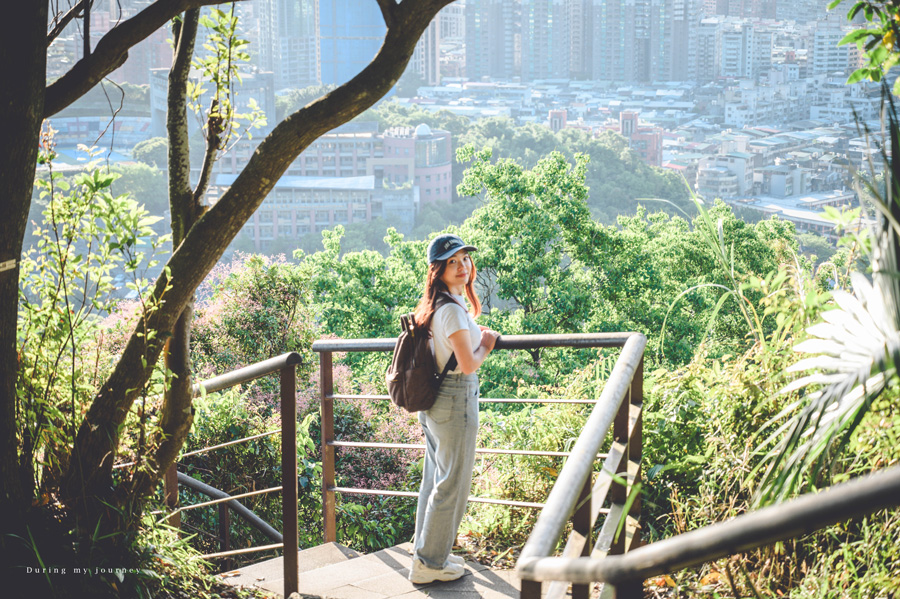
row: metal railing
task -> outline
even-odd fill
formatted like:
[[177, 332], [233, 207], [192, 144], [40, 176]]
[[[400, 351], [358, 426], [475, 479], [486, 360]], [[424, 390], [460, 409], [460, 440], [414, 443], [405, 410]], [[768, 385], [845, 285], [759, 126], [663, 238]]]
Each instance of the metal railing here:
[[[504, 335], [497, 340], [495, 350], [531, 350], [543, 348], [623, 348], [606, 388], [616, 387], [614, 394], [604, 391], [599, 399], [480, 399], [480, 403], [558, 403], [595, 404], [587, 427], [597, 431], [596, 440], [591, 446], [577, 443], [571, 452], [552, 452], [477, 448], [475, 453], [488, 454], [568, 457], [568, 463], [576, 461], [591, 469], [596, 459], [604, 459], [611, 472], [622, 476], [604, 478], [602, 485], [611, 490], [611, 497], [624, 503], [632, 487], [640, 481], [642, 361], [646, 338], [639, 333], [598, 333], [594, 334]], [[377, 339], [336, 339], [315, 341], [312, 348], [320, 357], [321, 443], [323, 482], [323, 521], [325, 542], [336, 541], [336, 493], [417, 497], [417, 493], [410, 492], [340, 487], [336, 485], [335, 462], [335, 448], [384, 448], [424, 450], [425, 445], [390, 443], [368, 443], [336, 440], [334, 426], [334, 401], [347, 399], [388, 400], [388, 395], [347, 395], [334, 393], [332, 361], [334, 352], [393, 352], [396, 338]], [[599, 514], [611, 511], [598, 505], [585, 507], [584, 494], [577, 511], [567, 510], [575, 528], [582, 534], [586, 533]], [[469, 501], [548, 510], [545, 504], [478, 497], [470, 497]], [[609, 454], [597, 454], [609, 426], [615, 420], [615, 440]], [[640, 501], [635, 501], [628, 510], [636, 524], [640, 511]], [[589, 492], [590, 486], [581, 482], [579, 488]], [[626, 391], [631, 402], [621, 402]], [[548, 503], [556, 501], [552, 492]], [[570, 499], [573, 506], [577, 497]], [[626, 549], [624, 545], [613, 550]]]
[[[640, 498], [635, 486], [640, 480], [641, 423], [640, 404], [641, 393], [640, 359], [646, 339], [629, 338], [599, 401], [558, 478], [518, 560], [516, 570], [522, 582], [521, 598], [541, 599], [543, 583], [550, 582], [545, 599], [564, 597], [571, 583], [573, 598], [591, 596], [594, 583], [606, 583], [602, 597], [618, 599], [643, 599], [643, 580], [806, 534], [838, 522], [900, 504], [900, 465], [889, 469], [778, 505], [744, 514], [736, 518], [643, 546], [640, 537]], [[592, 458], [613, 420], [613, 445], [601, 472], [591, 487]], [[590, 551], [590, 530], [607, 495], [613, 501], [594, 546]], [[570, 516], [574, 527], [561, 555], [553, 555]], [[629, 415], [627, 425], [624, 414], [627, 407]], [[622, 437], [628, 429], [628, 440]]]
[[[219, 509], [219, 535], [222, 551], [201, 556], [205, 558], [218, 558], [247, 553], [277, 549], [283, 549], [284, 593], [285, 597], [297, 591], [299, 583], [298, 564], [299, 543], [296, 423], [296, 366], [302, 362], [299, 353], [291, 352], [206, 380], [194, 386], [194, 395], [216, 392], [278, 372], [280, 381], [281, 429], [264, 433], [182, 454], [182, 458], [280, 433], [281, 437], [282, 482], [281, 486], [234, 495], [230, 495], [178, 472], [176, 463], [167, 471], [164, 480], [164, 494], [166, 506], [175, 511], [170, 513], [170, 523], [180, 527], [180, 513], [192, 509], [215, 506]], [[280, 533], [243, 506], [237, 499], [272, 492], [282, 492], [282, 532]], [[230, 549], [230, 509], [272, 540], [274, 544], [238, 549]], [[178, 507], [178, 483], [214, 498], [209, 501]]]
[[642, 582], [649, 577], [679, 570], [807, 534], [839, 522], [887, 508], [900, 505], [900, 465], [838, 485], [821, 492], [808, 494], [784, 503], [741, 515], [731, 520], [711, 525], [637, 548], [626, 554], [597, 559], [593, 557], [570, 559], [559, 557], [540, 557], [522, 554], [517, 565], [517, 571], [522, 579], [564, 581], [579, 585], [587, 585], [597, 582], [608, 583], [612, 592], [605, 596], [623, 599], [644, 598]]
[[[643, 355], [647, 338], [641, 334], [618, 334], [613, 338], [622, 351], [587, 421], [557, 479], [520, 556], [518, 564], [528, 564], [547, 559], [561, 560], [566, 563], [588, 556], [598, 557], [625, 553], [640, 545], [640, 517], [641, 505], [639, 492], [641, 477], [643, 379]], [[569, 579], [548, 577], [526, 568], [518, 568], [521, 581], [521, 597], [531, 599], [539, 599], [544, 595], [543, 582], [550, 582], [545, 595], [548, 599], [562, 597], [568, 593]], [[613, 438], [611, 447], [598, 474], [594, 476], [596, 455], [611, 428]], [[579, 581], [572, 585], [572, 599], [585, 599], [591, 595], [590, 583]], [[571, 531], [563, 546], [561, 557], [552, 557], [571, 521]], [[594, 524], [602, 512], [607, 515], [595, 542], [593, 536]], [[608, 498], [611, 505], [607, 511], [602, 508]]]
[[[541, 509], [541, 513], [516, 565], [523, 599], [554, 599], [565, 596], [571, 583], [573, 599], [587, 599], [595, 583], [606, 583], [603, 596], [624, 599], [643, 598], [642, 582], [649, 577], [679, 570], [808, 533], [844, 520], [900, 504], [900, 466], [781, 504], [641, 547], [640, 500], [642, 437], [643, 359], [647, 338], [640, 333], [601, 333], [595, 334], [504, 336], [498, 339], [495, 350], [530, 350], [548, 347], [591, 348], [623, 348], [598, 399], [480, 399], [481, 403], [547, 403], [594, 404], [588, 419], [571, 452], [555, 452], [477, 448], [479, 454], [567, 457], [545, 504], [474, 497], [469, 501]], [[294, 548], [284, 551], [284, 596], [298, 590], [298, 508], [296, 426], [296, 365], [300, 363], [300, 354], [288, 353], [196, 384], [195, 394], [215, 392], [274, 373], [280, 373], [282, 428], [182, 454], [186, 457], [278, 433], [282, 435], [282, 486], [231, 496], [172, 469], [165, 476], [165, 498], [176, 521], [181, 511], [216, 505], [220, 511], [219, 528], [224, 551], [204, 556], [211, 558], [265, 550]], [[333, 352], [392, 352], [397, 339], [318, 340], [311, 348], [320, 355], [321, 436], [324, 542], [336, 541], [336, 493], [417, 497], [414, 492], [338, 487], [335, 483], [335, 450], [339, 447], [425, 450], [418, 444], [337, 441], [334, 428], [334, 401], [345, 399], [389, 400], [387, 395], [348, 395], [334, 394], [332, 362]], [[283, 535], [244, 507], [237, 499], [275, 491], [282, 491]], [[228, 548], [229, 508], [277, 543], [237, 550]], [[214, 498], [209, 501], [177, 508], [178, 483]], [[608, 453], [597, 453], [611, 429], [613, 441]], [[606, 517], [595, 540], [594, 524], [602, 513]], [[559, 555], [555, 555], [563, 533], [572, 526]], [[601, 471], [595, 472], [596, 461], [603, 459]]]

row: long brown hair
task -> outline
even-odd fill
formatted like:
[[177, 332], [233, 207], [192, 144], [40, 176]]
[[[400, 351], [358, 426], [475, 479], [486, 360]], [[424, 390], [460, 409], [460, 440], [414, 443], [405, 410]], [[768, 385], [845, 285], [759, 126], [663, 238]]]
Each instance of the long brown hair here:
[[[423, 294], [414, 312], [414, 319], [417, 326], [430, 328], [432, 318], [436, 309], [435, 304], [439, 292], [449, 293], [448, 287], [441, 279], [448, 265], [449, 259], [432, 262], [429, 267]], [[470, 254], [470, 262], [471, 266], [469, 278], [465, 286], [465, 293], [471, 307], [470, 312], [473, 317], [480, 316], [482, 309], [481, 303], [474, 290], [474, 283], [477, 271]]]

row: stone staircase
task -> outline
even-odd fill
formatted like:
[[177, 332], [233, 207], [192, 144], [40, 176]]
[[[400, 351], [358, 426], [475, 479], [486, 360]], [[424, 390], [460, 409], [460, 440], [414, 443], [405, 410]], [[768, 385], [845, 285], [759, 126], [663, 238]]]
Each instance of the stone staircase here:
[[[514, 572], [507, 570], [493, 570], [479, 563], [468, 562], [465, 575], [456, 581], [414, 585], [407, 580], [411, 555], [412, 543], [406, 543], [363, 556], [336, 543], [329, 543], [301, 551], [299, 555], [299, 590], [301, 597], [313, 597], [325, 599], [385, 599], [390, 598], [473, 599], [477, 597], [488, 599], [514, 598], [519, 596], [519, 581]], [[283, 597], [283, 561], [280, 557], [221, 574], [222, 579], [230, 585], [259, 588]]]

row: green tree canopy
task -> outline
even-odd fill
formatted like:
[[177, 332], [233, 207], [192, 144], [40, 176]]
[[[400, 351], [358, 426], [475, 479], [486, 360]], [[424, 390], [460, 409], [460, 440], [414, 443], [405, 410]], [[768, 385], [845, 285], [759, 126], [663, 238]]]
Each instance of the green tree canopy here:
[[132, 157], [136, 160], [153, 167], [161, 168], [165, 168], [167, 163], [168, 142], [165, 137], [156, 137], [141, 141], [135, 145], [132, 151]]

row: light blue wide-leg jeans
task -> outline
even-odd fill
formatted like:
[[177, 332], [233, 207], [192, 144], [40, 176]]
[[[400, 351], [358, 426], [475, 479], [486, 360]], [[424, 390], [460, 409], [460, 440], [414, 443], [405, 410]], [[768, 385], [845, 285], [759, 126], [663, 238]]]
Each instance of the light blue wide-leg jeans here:
[[425, 437], [426, 447], [422, 482], [418, 499], [413, 557], [419, 559], [429, 568], [444, 568], [456, 537], [459, 525], [465, 512], [473, 475], [478, 419], [479, 382], [477, 374], [446, 375], [432, 409], [418, 413]]

